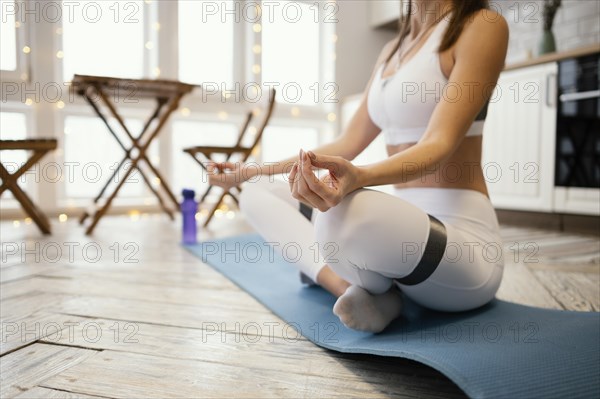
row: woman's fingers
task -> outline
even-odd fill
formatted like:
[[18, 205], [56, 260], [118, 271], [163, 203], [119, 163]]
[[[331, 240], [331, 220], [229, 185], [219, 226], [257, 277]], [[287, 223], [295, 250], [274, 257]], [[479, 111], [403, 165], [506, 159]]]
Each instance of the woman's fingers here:
[[333, 156], [317, 154], [311, 151], [308, 151], [307, 156], [312, 166], [321, 169], [326, 169], [335, 174], [339, 173], [343, 163], [344, 159], [338, 156]]
[[300, 171], [298, 178], [298, 193], [308, 201], [309, 201], [310, 205], [322, 211], [326, 211], [329, 207], [324, 199], [321, 197], [310, 188], [308, 181], [309, 179], [314, 184], [314, 180], [318, 180], [312, 170], [311, 165], [305, 153], [302, 153], [299, 167]]
[[293, 198], [305, 204], [311, 206], [315, 206], [300, 193], [300, 180], [302, 180], [302, 177], [300, 173], [300, 167], [297, 161], [292, 167], [290, 171], [289, 178], [288, 176], [290, 189]]
[[291, 193], [292, 192], [293, 193], [295, 181], [296, 181], [298, 172], [298, 162], [294, 163], [291, 169], [288, 177], [288, 181]]
[[206, 164], [206, 169], [208, 176], [209, 184], [214, 185], [228, 189], [232, 187], [240, 184], [239, 177], [234, 174], [236, 173], [231, 173], [238, 169], [240, 165], [229, 162], [220, 162], [208, 161]]
[[307, 159], [301, 168], [303, 179], [306, 183], [308, 189], [313, 193], [319, 197], [323, 204], [327, 204], [330, 206], [333, 201], [336, 194], [335, 190], [331, 187], [326, 184], [322, 181], [313, 173], [310, 162]]
[[290, 188], [292, 195], [292, 197], [304, 203], [308, 204], [304, 198], [300, 195], [299, 190], [299, 185], [298, 183], [301, 177], [299, 173], [299, 166], [296, 162], [293, 166], [289, 176], [289, 180]]

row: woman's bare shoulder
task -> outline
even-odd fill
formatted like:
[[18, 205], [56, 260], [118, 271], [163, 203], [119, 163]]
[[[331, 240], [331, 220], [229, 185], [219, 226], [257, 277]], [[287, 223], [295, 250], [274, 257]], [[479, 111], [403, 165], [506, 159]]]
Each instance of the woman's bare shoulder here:
[[475, 13], [468, 19], [458, 40], [455, 46], [454, 54], [456, 59], [472, 60], [476, 59], [482, 62], [484, 59], [488, 68], [497, 69], [502, 69], [505, 59], [508, 46], [509, 34], [509, 29], [506, 21], [503, 16], [492, 10], [484, 9]]
[[486, 40], [493, 40], [494, 42], [489, 44], [497, 44], [508, 40], [509, 32], [509, 27], [507, 21], [503, 16], [495, 11], [488, 9], [483, 9], [476, 12], [469, 18], [465, 24], [463, 33], [460, 37], [464, 36], [468, 39], [473, 39], [477, 37], [482, 38], [486, 38]]

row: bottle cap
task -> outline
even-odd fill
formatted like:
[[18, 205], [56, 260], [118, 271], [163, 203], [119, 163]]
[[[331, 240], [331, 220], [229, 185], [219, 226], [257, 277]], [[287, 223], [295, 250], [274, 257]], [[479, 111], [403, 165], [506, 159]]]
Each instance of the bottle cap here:
[[184, 189], [182, 190], [182, 194], [185, 200], [186, 199], [194, 199], [195, 195], [195, 194], [194, 190], [188, 189]]

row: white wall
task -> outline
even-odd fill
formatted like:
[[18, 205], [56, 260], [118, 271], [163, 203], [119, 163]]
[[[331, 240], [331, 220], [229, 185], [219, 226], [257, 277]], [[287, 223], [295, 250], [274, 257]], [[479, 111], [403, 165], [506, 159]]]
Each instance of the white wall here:
[[[530, 56], [536, 56], [538, 44], [543, 28], [543, 1], [536, 0], [518, 1], [495, 0], [491, 2], [494, 9], [502, 13], [510, 27], [510, 34], [509, 51], [507, 57], [507, 64], [525, 60]], [[553, 30], [558, 51], [568, 50], [600, 42], [600, 0], [563, 0], [554, 20]]]
[[342, 99], [346, 96], [362, 92], [369, 78], [378, 55], [386, 42], [395, 37], [395, 32], [383, 30], [374, 30], [369, 24], [369, 0], [338, 0], [338, 6], [336, 29], [338, 38], [336, 49], [336, 67], [335, 71], [336, 81], [339, 86], [338, 98]]

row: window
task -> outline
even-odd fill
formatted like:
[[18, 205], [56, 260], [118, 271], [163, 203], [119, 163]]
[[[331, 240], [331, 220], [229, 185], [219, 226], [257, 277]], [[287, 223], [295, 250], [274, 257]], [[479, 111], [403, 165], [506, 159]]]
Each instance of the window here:
[[233, 57], [234, 51], [233, 47], [234, 15], [229, 14], [225, 11], [234, 9], [234, 1], [207, 2], [184, 0], [178, 2], [179, 12], [179, 79], [186, 82], [198, 84], [209, 82], [217, 84], [221, 89], [221, 84], [230, 89], [234, 81], [233, 70], [234, 61]]
[[[107, 130], [103, 123], [80, 96], [66, 97], [66, 91], [62, 92], [62, 103], [34, 104], [50, 100], [44, 89], [55, 87], [55, 79], [70, 81], [74, 74], [109, 76], [128, 78], [156, 78], [175, 79], [204, 85], [204, 90], [195, 90], [182, 100], [180, 111], [174, 114], [147, 153], [155, 165], [162, 164], [161, 170], [175, 194], [179, 195], [182, 188], [194, 188], [200, 193], [208, 186], [204, 172], [181, 148], [196, 145], [229, 145], [234, 143], [248, 110], [261, 107], [252, 101], [255, 83], [267, 90], [269, 81], [276, 84], [278, 106], [255, 154], [259, 160], [276, 161], [296, 153], [299, 148], [314, 148], [335, 126], [329, 122], [334, 106], [325, 104], [325, 96], [331, 92], [322, 82], [333, 80], [335, 24], [326, 24], [321, 3], [312, 1], [265, 2], [246, 0], [185, 0], [171, 1], [137, 0], [118, 1], [36, 2], [26, 9], [42, 11], [43, 23], [36, 23], [34, 13], [23, 14], [27, 1], [0, 0], [2, 23], [0, 27], [0, 64], [2, 82], [22, 89], [17, 94], [8, 98], [1, 111], [1, 138], [25, 138], [32, 128], [46, 134], [47, 128], [60, 127], [59, 148], [43, 160], [42, 169], [51, 163], [58, 166], [61, 178], [53, 184], [29, 184], [32, 199], [50, 209], [75, 211], [80, 206], [86, 207], [99, 192], [123, 157], [123, 150]], [[115, 206], [156, 205], [154, 197], [137, 171], [117, 196]], [[150, 109], [141, 102], [132, 105], [114, 104], [135, 134], [140, 130]], [[8, 152], [2, 157], [18, 164], [26, 160], [26, 153]], [[215, 93], [206, 85], [213, 82], [228, 94]], [[54, 19], [56, 8], [62, 6], [62, 15]], [[123, 176], [123, 171], [110, 186], [110, 191]], [[3, 201], [10, 195], [4, 195], [2, 204], [12, 206], [12, 201]], [[128, 148], [131, 142], [125, 136], [122, 140]], [[29, 174], [24, 181], [31, 181], [35, 175]], [[257, 134], [252, 125], [248, 133]], [[241, 104], [245, 96], [250, 103]]]
[[0, 28], [0, 70], [16, 71], [17, 67], [17, 45], [16, 30], [15, 17], [14, 13], [10, 12], [13, 2], [9, 0], [0, 0], [1, 21]]
[[197, 194], [202, 194], [208, 188], [208, 183], [205, 175], [202, 169], [189, 155], [182, 152], [184, 148], [200, 145], [232, 145], [236, 142], [238, 135], [238, 126], [228, 123], [217, 123], [186, 121], [177, 121], [173, 123], [172, 144], [172, 157], [173, 169], [170, 181], [175, 194], [178, 196], [183, 188], [187, 188], [194, 189]]
[[[64, 160], [65, 170], [63, 175], [65, 180], [66, 196], [73, 199], [95, 197], [109, 178], [125, 154], [115, 139], [111, 136], [106, 127], [100, 119], [80, 116], [68, 116], [65, 121]], [[138, 171], [133, 171], [119, 193], [117, 197], [141, 197], [148, 194], [145, 183]], [[156, 142], [154, 142], [146, 153], [156, 166], [158, 160]], [[139, 120], [126, 120], [127, 127], [134, 132], [141, 130], [143, 123]], [[113, 186], [124, 177], [125, 172], [123, 167], [113, 181]], [[129, 141], [123, 140], [128, 148]], [[91, 140], [95, 145], [89, 145]]]
[[262, 83], [275, 82], [280, 84], [281, 101], [286, 102], [307, 105], [315, 105], [318, 91], [320, 50], [319, 32], [320, 28], [318, 20], [315, 20], [315, 5], [296, 2], [283, 1], [270, 13], [263, 12], [262, 21]]
[[64, 81], [70, 81], [74, 74], [109, 76], [129, 78], [140, 78], [144, 76], [144, 52], [152, 50], [155, 44], [149, 41], [144, 43], [144, 1], [111, 2], [93, 1], [82, 4], [80, 12], [72, 12], [73, 18], [63, 18], [63, 75]]
[[319, 143], [318, 138], [319, 132], [316, 128], [304, 127], [296, 127], [268, 126], [265, 130], [262, 138], [261, 149], [262, 160], [265, 162], [275, 162], [291, 156], [296, 155], [300, 148], [307, 149], [315, 148]]
[[0, 112], [0, 129], [1, 139], [6, 140], [17, 140], [26, 138], [26, 118], [25, 114], [17, 112]]

